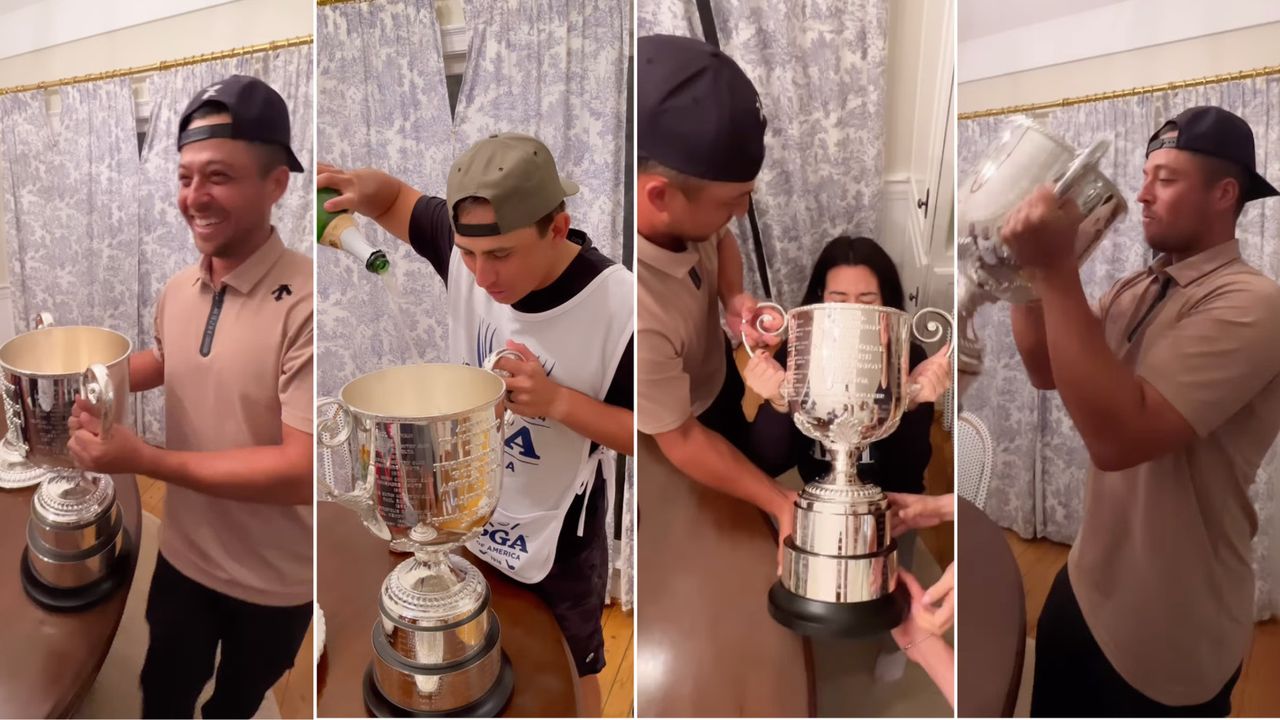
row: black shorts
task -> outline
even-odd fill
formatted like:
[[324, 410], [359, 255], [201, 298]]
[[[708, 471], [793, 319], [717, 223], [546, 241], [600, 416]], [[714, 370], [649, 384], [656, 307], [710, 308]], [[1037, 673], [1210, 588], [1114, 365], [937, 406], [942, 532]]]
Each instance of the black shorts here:
[[1105, 656], [1085, 621], [1071, 586], [1067, 568], [1063, 566], [1054, 581], [1037, 624], [1034, 674], [1030, 716], [1038, 717], [1225, 717], [1231, 712], [1231, 694], [1241, 672], [1239, 667], [1217, 694], [1200, 704], [1188, 706], [1171, 706], [1160, 703], [1137, 690], [1124, 679]]
[[609, 567], [608, 539], [606, 523], [608, 495], [605, 480], [598, 474], [591, 488], [583, 533], [580, 538], [577, 533], [584, 494], [577, 495], [568, 509], [558, 538], [555, 560], [547, 576], [537, 583], [526, 584], [552, 611], [569, 648], [580, 677], [597, 674], [605, 667], [603, 635], [601, 622], [605, 604]]

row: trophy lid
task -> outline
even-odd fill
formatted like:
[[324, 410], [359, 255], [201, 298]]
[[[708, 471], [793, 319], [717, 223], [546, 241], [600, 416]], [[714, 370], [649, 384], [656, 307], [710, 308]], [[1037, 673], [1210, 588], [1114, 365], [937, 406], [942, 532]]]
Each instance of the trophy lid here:
[[114, 505], [114, 486], [110, 476], [73, 470], [50, 471], [57, 473], [41, 483], [34, 494], [32, 502], [32, 515], [37, 521], [49, 526], [73, 528], [82, 527], [93, 523]]

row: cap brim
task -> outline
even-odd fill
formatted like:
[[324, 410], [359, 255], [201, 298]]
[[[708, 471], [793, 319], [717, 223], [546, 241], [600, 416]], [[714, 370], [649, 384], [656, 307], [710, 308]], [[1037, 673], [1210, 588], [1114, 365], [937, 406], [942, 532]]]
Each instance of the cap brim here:
[[561, 177], [560, 180], [566, 198], [577, 194], [580, 189], [578, 184], [570, 180]]
[[1280, 196], [1280, 192], [1270, 183], [1263, 177], [1255, 171], [1250, 178], [1249, 190], [1244, 202], [1247, 202], [1258, 199], [1276, 196]]
[[287, 167], [292, 172], [301, 173], [305, 172], [304, 168], [291, 148], [286, 147], [287, 157]]

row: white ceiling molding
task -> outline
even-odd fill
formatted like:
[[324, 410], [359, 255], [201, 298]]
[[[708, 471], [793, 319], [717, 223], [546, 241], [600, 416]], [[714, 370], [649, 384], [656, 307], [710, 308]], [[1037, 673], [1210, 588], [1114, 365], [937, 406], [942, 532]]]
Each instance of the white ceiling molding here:
[[1273, 0], [1232, 0], [1228, 3], [1193, 0], [1126, 0], [962, 41], [958, 49], [958, 83], [966, 82], [1210, 35], [1280, 21], [1280, 3]]
[[469, 31], [465, 25], [459, 24], [457, 25], [442, 26], [440, 30], [446, 75], [455, 75], [464, 73], [469, 43]]
[[0, 59], [11, 57], [94, 36], [235, 1], [234, 0], [41, 0], [35, 2], [9, 1], [0, 2], [0, 27], [8, 28], [4, 43], [0, 45]]

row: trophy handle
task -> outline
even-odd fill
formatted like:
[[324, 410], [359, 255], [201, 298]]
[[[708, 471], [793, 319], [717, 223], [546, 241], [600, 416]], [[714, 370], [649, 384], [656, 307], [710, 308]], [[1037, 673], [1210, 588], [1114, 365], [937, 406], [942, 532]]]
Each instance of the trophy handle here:
[[101, 423], [101, 437], [105, 439], [109, 436], [113, 421], [115, 403], [114, 390], [108, 370], [105, 365], [98, 363], [93, 363], [82, 374], [80, 380], [80, 395], [86, 399], [99, 416]]
[[[955, 322], [951, 315], [940, 309], [931, 307], [927, 307], [919, 310], [912, 319], [911, 324], [912, 334], [920, 341], [927, 344], [936, 342], [945, 336], [949, 342], [954, 337], [955, 329]], [[907, 386], [907, 396], [909, 401], [914, 400], [921, 390], [919, 384], [913, 383]], [[935, 314], [945, 320], [945, 324], [936, 319], [929, 319], [924, 324], [924, 330], [922, 330], [918, 322], [929, 314]], [[948, 357], [952, 357], [956, 350], [953, 342], [948, 351]]]
[[32, 320], [33, 329], [41, 329], [55, 325], [54, 319], [52, 314], [48, 312], [39, 312]]
[[[502, 348], [490, 354], [485, 360], [483, 364], [483, 368], [497, 375], [501, 378], [510, 377], [509, 373], [495, 368], [496, 362], [503, 357], [524, 361], [524, 357], [519, 353], [513, 350], [506, 348]], [[504, 409], [503, 427], [509, 427], [514, 423], [515, 419], [514, 415], [510, 409]]]
[[22, 413], [17, 394], [17, 388], [10, 383], [7, 376], [0, 375], [0, 390], [3, 394], [4, 410], [6, 422], [6, 431], [3, 442], [7, 448], [21, 457], [25, 458], [29, 449], [22, 436]]
[[[385, 540], [391, 540], [391, 533], [374, 508], [373, 496], [376, 483], [371, 463], [367, 475], [362, 476], [359, 464], [351, 456], [347, 442], [356, 423], [349, 409], [337, 398], [323, 397], [316, 404], [316, 439], [325, 450], [347, 452], [355, 482], [352, 492], [342, 492], [333, 485], [332, 475], [328, 472], [317, 472], [316, 476], [321, 494], [318, 500], [333, 501], [357, 513], [364, 525], [377, 536]], [[336, 410], [330, 418], [326, 411], [331, 405]]]
[[1059, 198], [1065, 197], [1084, 173], [1097, 167], [1102, 157], [1110, 147], [1110, 141], [1106, 139], [1098, 139], [1085, 150], [1075, 157], [1055, 186], [1055, 195]]
[[[750, 318], [744, 318], [743, 324], [753, 324], [756, 330], [762, 334], [773, 337], [781, 337], [785, 331], [787, 324], [786, 310], [776, 303], [766, 301], [758, 303], [754, 312]], [[774, 330], [767, 330], [762, 326], [766, 316], [761, 310], [775, 310], [780, 317], [780, 325]], [[741, 330], [740, 334], [743, 345], [749, 351], [754, 352], [746, 336], [745, 330]]]

